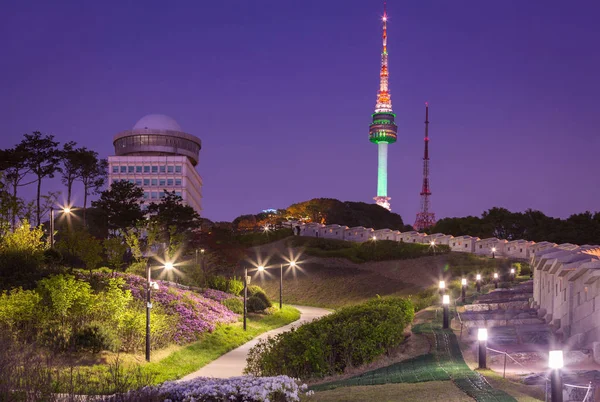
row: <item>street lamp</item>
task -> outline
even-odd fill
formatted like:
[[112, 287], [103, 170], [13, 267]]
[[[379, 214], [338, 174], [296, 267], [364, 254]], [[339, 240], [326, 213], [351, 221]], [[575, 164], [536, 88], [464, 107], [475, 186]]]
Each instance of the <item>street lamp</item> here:
[[440, 294], [444, 294], [445, 292], [445, 281], [441, 280], [440, 282], [439, 280], [439, 290]]
[[432, 247], [434, 255], [435, 255], [435, 240], [431, 240], [433, 241], [430, 241], [430, 246]]
[[462, 288], [462, 302], [464, 305], [466, 298], [466, 294], [467, 280], [466, 278], [462, 278], [461, 282]]
[[563, 359], [563, 354], [562, 350], [554, 350], [549, 352], [549, 367], [551, 370], [551, 402], [563, 402], [563, 400], [561, 370], [564, 364]]
[[479, 348], [478, 359], [479, 369], [486, 369], [486, 346], [488, 335], [487, 328], [478, 328], [478, 338]]
[[243, 316], [243, 330], [246, 331], [247, 329], [247, 292], [248, 286], [250, 283], [251, 279], [248, 275], [248, 270], [246, 266], [244, 269], [244, 285]]
[[494, 247], [491, 248], [492, 254], [492, 258], [496, 258], [495, 257], [496, 248]]
[[[55, 213], [55, 209], [51, 207], [50, 212], [50, 247], [53, 248], [54, 246], [54, 227]], [[70, 214], [71, 212], [71, 208], [69, 207], [65, 207], [56, 211], [62, 212], [66, 214]]]
[[498, 286], [498, 273], [494, 273], [493, 275], [495, 287], [497, 290]]
[[477, 292], [480, 293], [481, 291], [481, 276], [480, 274], [476, 274], [476, 282]]
[[[151, 280], [151, 269], [150, 260], [148, 260], [146, 268], [147, 278], [146, 301], [147, 301], [146, 312], [146, 343], [145, 347], [146, 357], [146, 361], [150, 362], [150, 312], [152, 307], [151, 298], [151, 289], [158, 290], [159, 288], [158, 283]], [[170, 270], [174, 267], [172, 262], [167, 262], [164, 266], [165, 269]]]
[[510, 270], [511, 278], [514, 282], [515, 278], [515, 268], [512, 268]]
[[443, 329], [448, 329], [449, 327], [449, 312], [450, 296], [446, 294], [444, 294], [442, 298], [443, 310]]

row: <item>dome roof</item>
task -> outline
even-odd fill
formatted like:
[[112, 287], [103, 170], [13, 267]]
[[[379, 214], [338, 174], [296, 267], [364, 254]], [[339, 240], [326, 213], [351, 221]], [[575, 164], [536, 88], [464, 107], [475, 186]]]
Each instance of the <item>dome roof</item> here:
[[140, 119], [133, 127], [134, 130], [139, 129], [151, 129], [162, 130], [183, 131], [177, 122], [172, 118], [168, 116], [160, 114], [148, 114]]

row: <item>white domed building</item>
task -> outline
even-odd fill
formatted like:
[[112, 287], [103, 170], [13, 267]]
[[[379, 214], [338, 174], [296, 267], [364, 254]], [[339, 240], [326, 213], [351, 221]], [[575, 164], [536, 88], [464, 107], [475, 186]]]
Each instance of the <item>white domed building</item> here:
[[140, 119], [131, 130], [127, 130], [119, 133], [114, 137], [115, 156], [109, 156], [109, 184], [121, 180], [125, 180], [135, 184], [144, 189], [144, 208], [152, 202], [158, 202], [164, 195], [165, 191], [174, 191], [181, 196], [186, 204], [191, 206], [200, 214], [202, 193], [201, 195], [202, 180], [195, 168], [199, 160], [199, 152], [201, 148], [201, 140], [197, 137], [183, 131], [177, 122], [169, 116], [158, 114], [149, 114]]

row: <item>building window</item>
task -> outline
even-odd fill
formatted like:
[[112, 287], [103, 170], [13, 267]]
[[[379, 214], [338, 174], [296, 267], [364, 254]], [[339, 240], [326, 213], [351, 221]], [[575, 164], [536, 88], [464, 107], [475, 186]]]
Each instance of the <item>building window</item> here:
[[112, 171], [114, 173], [118, 173], [119, 171], [119, 166], [113, 166]]
[[164, 179], [160, 179], [159, 181], [159, 185], [161, 186], [165, 186], [166, 184], [166, 180]]
[[465, 244], [465, 248], [468, 248], [468, 246], [469, 245]]
[[453, 247], [457, 245], [456, 244], [454, 241], [452, 245]]
[[522, 247], [520, 250], [520, 253], [524, 252], [523, 251]]
[[129, 179], [128, 182], [132, 184], [134, 184], [135, 180], [134, 182], [134, 179]]
[[152, 199], [156, 199], [158, 197], [158, 193], [156, 192], [151, 192], [151, 197]]
[[143, 185], [145, 186], [149, 186], [150, 184], [150, 180], [148, 179], [144, 179], [143, 181]]
[[128, 173], [134, 173], [134, 168], [136, 167], [132, 166], [128, 166]]
[[173, 173], [174, 171], [174, 166], [168, 166], [167, 169], [168, 173]]
[[140, 165], [136, 166], [136, 173], [142, 173], [142, 166], [138, 166]]
[[143, 198], [146, 199], [150, 198], [149, 197], [149, 193], [148, 192], [144, 192]]
[[173, 186], [173, 179], [167, 179], [167, 185], [169, 186]]
[[142, 186], [142, 181], [141, 179], [137, 179], [135, 182], [136, 186]]
[[153, 186], [157, 186], [158, 184], [158, 183], [157, 179], [152, 179], [151, 181], [151, 185]]
[[177, 186], [181, 186], [182, 184], [182, 180], [180, 179], [175, 179], [175, 185]]
[[482, 249], [482, 245], [480, 245], [479, 248]]
[[144, 173], [150, 173], [150, 166], [144, 166]]
[[165, 194], [165, 192], [161, 191], [159, 193], [159, 198], [162, 198], [160, 199], [164, 198]]
[[120, 169], [120, 173], [126, 173], [127, 171], [127, 166], [121, 166]]
[[160, 173], [165, 173], [166, 171], [166, 167], [167, 166], [163, 165], [161, 166], [160, 167]]
[[152, 166], [152, 173], [158, 173], [158, 166]]
[[177, 173], [181, 173], [182, 171], [182, 167], [180, 166], [175, 166], [175, 172]]
[[176, 195], [180, 197], [182, 197], [182, 193], [179, 191], [178, 191], [174, 193], [176, 194]]

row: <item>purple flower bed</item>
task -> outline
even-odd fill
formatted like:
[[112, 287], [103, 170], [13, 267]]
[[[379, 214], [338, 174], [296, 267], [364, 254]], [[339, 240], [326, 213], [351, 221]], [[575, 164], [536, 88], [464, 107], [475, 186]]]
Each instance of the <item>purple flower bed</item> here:
[[[158, 280], [159, 289], [152, 291], [152, 303], [160, 305], [165, 313], [178, 316], [178, 322], [174, 337], [174, 341], [181, 344], [196, 341], [203, 332], [212, 332], [218, 324], [232, 323], [237, 322], [239, 316], [217, 301], [190, 291], [166, 286], [163, 281]], [[131, 292], [134, 298], [145, 302], [146, 296], [146, 279], [136, 275], [117, 273], [116, 275], [126, 280], [126, 286]], [[103, 273], [97, 272], [93, 274], [103, 279], [112, 277], [112, 273]]]
[[298, 385], [295, 380], [287, 376], [265, 377], [242, 376], [223, 379], [200, 377], [186, 382], [166, 382], [157, 387], [159, 395], [166, 400], [174, 402], [183, 401], [207, 402], [212, 401], [233, 401], [260, 402], [275, 401], [298, 402], [301, 394], [311, 395], [313, 391], [307, 391], [307, 385]]
[[214, 300], [220, 303], [225, 300], [230, 299], [236, 297], [235, 295], [221, 291], [213, 289], [207, 289], [203, 290], [202, 295], [203, 296], [210, 299]]

